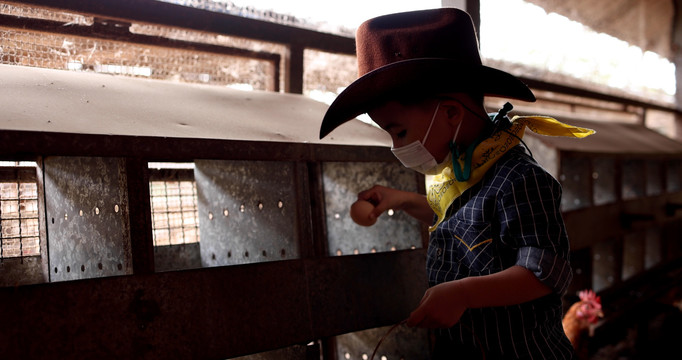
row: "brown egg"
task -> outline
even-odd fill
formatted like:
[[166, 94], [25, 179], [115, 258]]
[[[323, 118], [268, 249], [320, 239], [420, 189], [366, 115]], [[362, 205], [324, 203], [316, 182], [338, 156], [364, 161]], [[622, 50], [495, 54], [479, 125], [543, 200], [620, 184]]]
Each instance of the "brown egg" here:
[[362, 200], [358, 200], [354, 203], [353, 203], [350, 209], [350, 215], [354, 222], [362, 226], [370, 226], [375, 224], [377, 219], [376, 218], [370, 219], [369, 215], [374, 210], [374, 205], [368, 201]]

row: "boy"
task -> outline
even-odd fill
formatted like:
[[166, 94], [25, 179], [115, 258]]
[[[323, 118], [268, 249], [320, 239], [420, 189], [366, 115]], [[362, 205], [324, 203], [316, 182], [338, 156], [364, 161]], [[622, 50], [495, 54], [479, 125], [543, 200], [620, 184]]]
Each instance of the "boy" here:
[[320, 139], [336, 127], [362, 113], [368, 113], [374, 122], [391, 135], [394, 155], [407, 167], [436, 177], [425, 196], [376, 185], [357, 196], [376, 205], [370, 216], [376, 217], [388, 209], [402, 210], [430, 226], [430, 239], [427, 254], [427, 271], [429, 286], [419, 305], [409, 316], [408, 325], [435, 329], [434, 359], [474, 358], [503, 359], [570, 359], [576, 356], [563, 330], [561, 298], [572, 278], [569, 256], [570, 247], [559, 208], [561, 193], [560, 184], [537, 164], [527, 150], [519, 144], [525, 127], [542, 134], [583, 137], [593, 131], [569, 126], [545, 117], [524, 117], [511, 122], [506, 118], [507, 106], [493, 117], [488, 116], [483, 105], [483, 96], [492, 95], [535, 102], [535, 96], [523, 83], [510, 74], [481, 65], [474, 27], [468, 14], [458, 9], [444, 8], [381, 16], [367, 21], [358, 28], [356, 42], [360, 77], [345, 89], [329, 108], [321, 126]]

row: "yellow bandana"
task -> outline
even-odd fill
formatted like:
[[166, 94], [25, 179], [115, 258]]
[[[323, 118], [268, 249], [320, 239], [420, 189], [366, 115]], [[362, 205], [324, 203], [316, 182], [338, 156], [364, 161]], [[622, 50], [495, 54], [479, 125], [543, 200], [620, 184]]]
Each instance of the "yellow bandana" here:
[[[461, 182], [456, 180], [451, 164], [445, 167], [442, 172], [434, 177], [427, 194], [428, 202], [438, 218], [437, 222], [428, 230], [433, 231], [444, 220], [447, 209], [462, 193], [480, 181], [489, 168], [504, 154], [513, 147], [520, 143], [520, 139], [523, 135], [526, 127], [537, 134], [555, 136], [563, 136], [579, 138], [583, 138], [594, 133], [594, 130], [577, 127], [562, 123], [553, 118], [541, 116], [515, 116], [512, 120], [512, 125], [505, 131], [500, 131], [483, 141], [474, 149], [471, 162], [471, 174], [468, 180]], [[457, 161], [463, 166], [465, 153]]]

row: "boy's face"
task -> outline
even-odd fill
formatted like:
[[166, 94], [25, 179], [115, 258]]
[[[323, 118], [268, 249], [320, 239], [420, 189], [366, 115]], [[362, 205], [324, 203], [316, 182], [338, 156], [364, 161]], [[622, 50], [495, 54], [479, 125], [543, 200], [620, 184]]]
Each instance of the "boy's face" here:
[[[396, 101], [389, 102], [368, 113], [372, 119], [376, 123], [391, 136], [394, 149], [413, 143], [417, 141], [423, 141], [424, 146], [439, 163], [449, 154], [449, 143], [453, 139], [458, 125], [463, 122], [456, 139], [457, 143], [464, 144], [474, 140], [482, 128], [481, 120], [466, 111], [458, 101], [446, 99], [440, 100], [431, 99], [419, 104], [409, 105], [404, 105]], [[428, 136], [424, 139], [433, 116], [434, 121]], [[434, 112], [438, 106], [438, 109], [434, 118]]]

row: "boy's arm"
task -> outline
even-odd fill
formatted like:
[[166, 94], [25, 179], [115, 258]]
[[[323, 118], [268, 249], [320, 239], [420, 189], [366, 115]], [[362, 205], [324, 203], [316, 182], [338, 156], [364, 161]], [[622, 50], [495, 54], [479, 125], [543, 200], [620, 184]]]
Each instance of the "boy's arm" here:
[[537, 299], [550, 293], [551, 289], [538, 280], [532, 272], [520, 266], [513, 266], [503, 271], [485, 276], [470, 277], [442, 283], [427, 290], [418, 307], [411, 314], [407, 322], [408, 326], [414, 326], [430, 328], [448, 328], [456, 324], [463, 313], [468, 308], [477, 308], [515, 305]]
[[358, 198], [372, 203], [376, 206], [369, 217], [377, 218], [384, 212], [390, 209], [397, 210], [402, 210], [411, 216], [427, 225], [432, 225], [434, 218], [434, 213], [427, 201], [426, 196], [417, 193], [399, 190], [379, 185], [376, 185], [369, 189], [358, 193]]

